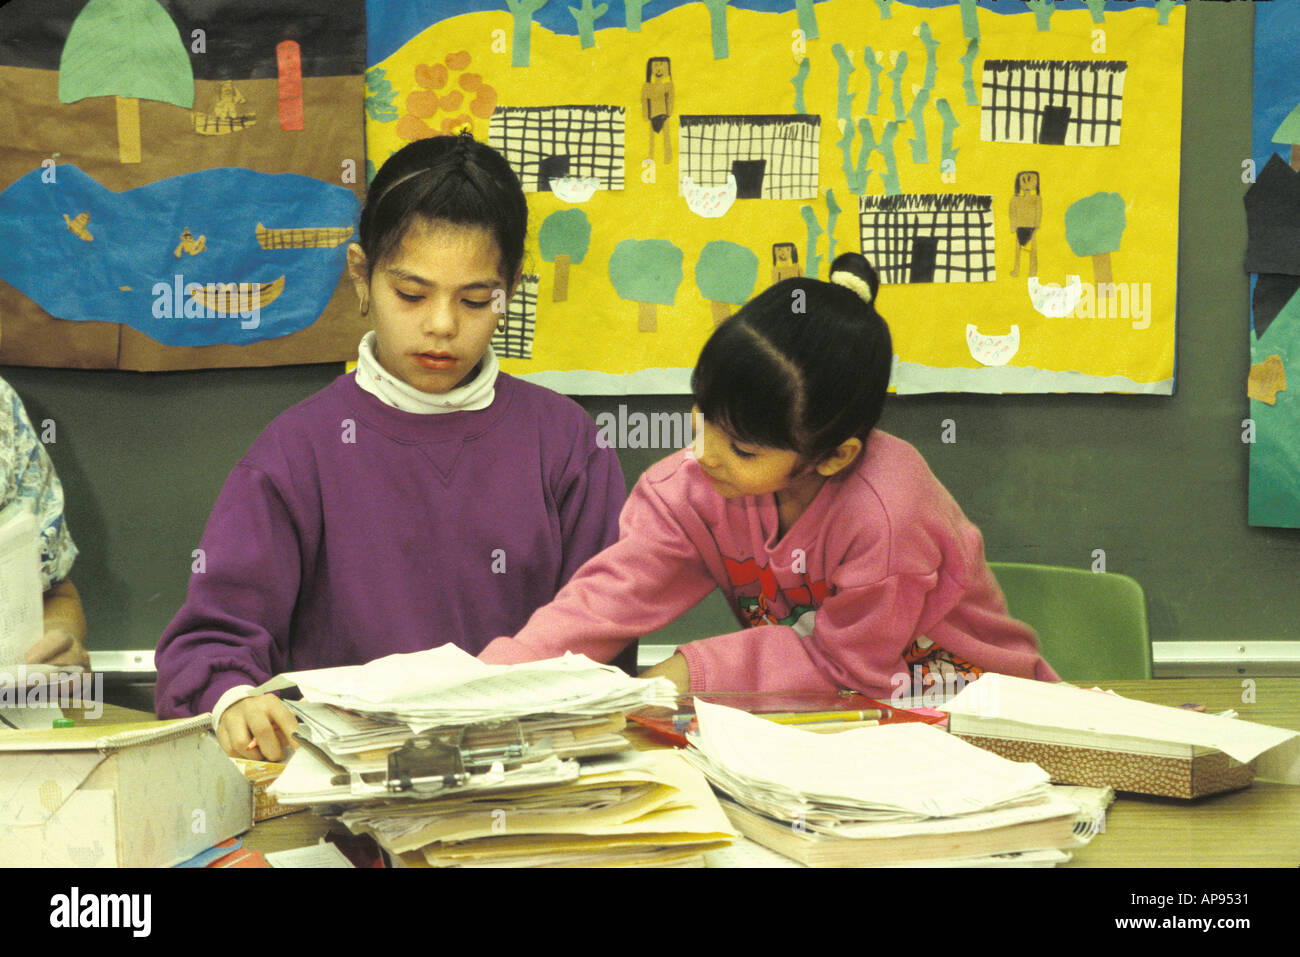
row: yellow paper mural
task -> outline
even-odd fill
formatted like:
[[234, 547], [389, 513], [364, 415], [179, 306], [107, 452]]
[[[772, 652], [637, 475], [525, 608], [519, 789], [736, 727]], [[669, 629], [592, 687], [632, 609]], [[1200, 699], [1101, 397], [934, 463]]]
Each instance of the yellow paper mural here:
[[511, 0], [506, 10], [476, 10], [480, 3], [413, 3], [403, 18], [371, 16], [367, 136], [373, 168], [412, 138], [464, 129], [500, 148], [518, 172], [530, 199], [529, 302], [512, 309], [513, 334], [531, 358], [503, 358], [502, 369], [572, 393], [684, 392], [699, 348], [718, 322], [767, 284], [795, 271], [824, 278], [835, 254], [861, 250], [881, 272], [880, 309], [894, 333], [897, 391], [1172, 393], [1184, 8], [1168, 2], [1036, 4], [761, 0], [656, 4], [650, 17], [641, 3], [539, 4]]

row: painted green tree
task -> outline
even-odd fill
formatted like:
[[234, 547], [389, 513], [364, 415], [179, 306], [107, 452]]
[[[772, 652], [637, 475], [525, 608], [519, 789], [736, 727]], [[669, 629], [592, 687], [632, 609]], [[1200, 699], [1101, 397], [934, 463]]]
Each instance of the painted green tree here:
[[1067, 243], [1075, 255], [1092, 257], [1094, 267], [1094, 283], [1112, 283], [1110, 254], [1118, 250], [1126, 223], [1125, 202], [1118, 193], [1098, 192], [1074, 202], [1067, 208], [1064, 218]]
[[374, 67], [366, 71], [365, 78], [366, 91], [365, 106], [368, 117], [375, 122], [391, 122], [399, 119], [399, 113], [393, 102], [397, 92], [387, 77], [385, 69]]
[[526, 67], [530, 65], [531, 47], [531, 29], [533, 15], [547, 4], [548, 0], [505, 0], [513, 19], [513, 32], [511, 52], [511, 67]]
[[1293, 169], [1300, 171], [1300, 104], [1296, 105], [1274, 132], [1271, 138], [1272, 142], [1290, 147], [1289, 164]]
[[1084, 0], [1084, 1], [1090, 12], [1093, 23], [1103, 23], [1105, 19], [1104, 11], [1108, 0]]
[[602, 3], [593, 8], [592, 0], [582, 0], [581, 8], [567, 7], [577, 23], [579, 31], [581, 49], [587, 49], [595, 46], [594, 29], [594, 21], [605, 14], [608, 10], [608, 3]]
[[732, 312], [730, 307], [742, 305], [750, 296], [758, 278], [759, 259], [748, 247], [731, 242], [718, 240], [707, 243], [702, 249], [694, 270], [695, 283], [702, 296], [710, 301], [715, 325], [721, 324]]
[[177, 27], [166, 10], [155, 0], [89, 0], [73, 22], [62, 51], [59, 72], [59, 101], [66, 104], [94, 97], [111, 96], [116, 98], [120, 162], [141, 162], [139, 99], [167, 102], [189, 110], [194, 104], [194, 76], [188, 53]]
[[797, 15], [798, 28], [803, 32], [805, 39], [814, 39], [819, 37], [815, 9], [815, 0], [795, 0]]
[[640, 32], [642, 24], [642, 9], [649, 0], [624, 0], [626, 29], [630, 32]]
[[658, 239], [641, 240], [627, 239], [618, 243], [610, 257], [608, 264], [609, 277], [620, 298], [639, 303], [639, 330], [645, 332], [657, 331], [656, 304], [670, 305], [674, 302], [676, 291], [683, 279], [683, 251], [670, 241]]
[[713, 53], [714, 59], [726, 59], [729, 54], [729, 44], [726, 8], [731, 0], [702, 0], [708, 11], [710, 19]]
[[794, 109], [795, 114], [807, 114], [804, 96], [804, 87], [811, 68], [810, 59], [806, 56], [801, 59], [795, 75], [790, 81], [795, 88]]
[[538, 233], [538, 244], [543, 261], [555, 263], [555, 272], [552, 287], [552, 300], [556, 302], [567, 301], [570, 264], [577, 265], [582, 263], [587, 253], [591, 236], [591, 224], [585, 212], [580, 209], [564, 209], [552, 213], [543, 221]]
[[1045, 32], [1050, 30], [1050, 22], [1052, 15], [1055, 11], [1055, 0], [1025, 0], [1025, 5], [1034, 14], [1038, 31]]

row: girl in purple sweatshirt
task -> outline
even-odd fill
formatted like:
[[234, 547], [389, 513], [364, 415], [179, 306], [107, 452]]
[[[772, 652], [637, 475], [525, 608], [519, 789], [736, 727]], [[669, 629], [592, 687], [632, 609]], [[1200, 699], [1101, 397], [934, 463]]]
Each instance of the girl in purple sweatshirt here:
[[296, 721], [276, 696], [252, 694], [253, 687], [282, 671], [363, 663], [386, 654], [417, 651], [450, 641], [476, 654], [496, 635], [516, 631], [589, 558], [614, 541], [625, 488], [615, 453], [598, 445], [596, 426], [576, 402], [500, 372], [490, 341], [520, 276], [527, 222], [526, 201], [513, 171], [499, 153], [467, 136], [418, 140], [392, 155], [373, 180], [347, 264], [364, 312], [375, 325], [361, 342], [357, 369], [276, 418], [232, 471], [219, 497], [196, 554], [187, 600], [163, 634], [157, 650], [156, 710], [164, 718], [212, 711], [219, 741], [229, 754], [277, 761]]
[[682, 645], [670, 659], [645, 673], [668, 675], [684, 691], [832, 691], [849, 687], [877, 697], [911, 694], [956, 675], [971, 678], [985, 670], [1055, 681], [1030, 628], [1008, 616], [1003, 596], [984, 558], [981, 535], [911, 445], [876, 429], [890, 376], [892, 348], [888, 327], [875, 309], [878, 276], [863, 256], [850, 252], [835, 259], [829, 283], [802, 278], [784, 279], [756, 297], [716, 330], [703, 349], [692, 378], [698, 425], [695, 445], [654, 465], [640, 478], [620, 518], [620, 541], [584, 565], [552, 603], [538, 610], [518, 634], [494, 640], [480, 656], [486, 662], [505, 663], [548, 657], [570, 650], [608, 661], [629, 638], [661, 628], [719, 587], [743, 629]]

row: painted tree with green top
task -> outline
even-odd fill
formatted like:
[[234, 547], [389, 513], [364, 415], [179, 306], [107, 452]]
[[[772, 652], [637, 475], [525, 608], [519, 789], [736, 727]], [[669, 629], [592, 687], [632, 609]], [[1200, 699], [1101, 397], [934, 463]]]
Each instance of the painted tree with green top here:
[[670, 241], [658, 239], [642, 240], [627, 239], [618, 243], [610, 257], [608, 264], [609, 277], [620, 298], [639, 303], [639, 330], [645, 332], [657, 331], [656, 304], [670, 305], [674, 302], [676, 291], [683, 279], [683, 251]]
[[59, 72], [59, 101], [66, 104], [93, 97], [112, 96], [116, 99], [120, 161], [140, 163], [139, 99], [167, 102], [189, 110], [194, 105], [194, 76], [186, 46], [168, 12], [155, 0], [89, 0], [73, 22], [62, 51]]
[[1084, 1], [1090, 12], [1093, 23], [1103, 23], [1105, 19], [1104, 11], [1108, 0], [1084, 0]]
[[585, 212], [580, 209], [565, 209], [551, 213], [543, 222], [538, 232], [538, 242], [543, 261], [555, 263], [554, 281], [552, 287], [552, 301], [557, 302], [567, 301], [570, 264], [582, 264], [588, 250], [591, 236], [591, 224]]
[[1170, 14], [1177, 4], [1176, 0], [1157, 0], [1155, 5], [1158, 15], [1157, 23], [1160, 25], [1168, 25]]
[[710, 301], [715, 325], [719, 325], [732, 314], [731, 306], [740, 306], [749, 298], [757, 281], [759, 258], [748, 247], [727, 241], [711, 241], [703, 247], [694, 269], [695, 283], [702, 296]]
[[1094, 267], [1094, 280], [1096, 284], [1112, 282], [1110, 254], [1118, 250], [1126, 223], [1125, 202], [1118, 193], [1098, 192], [1074, 202], [1067, 209], [1064, 217], [1067, 243], [1076, 256], [1091, 256]]
[[1272, 142], [1282, 145], [1290, 146], [1289, 164], [1294, 169], [1300, 172], [1300, 104], [1297, 104], [1274, 132], [1271, 138]]

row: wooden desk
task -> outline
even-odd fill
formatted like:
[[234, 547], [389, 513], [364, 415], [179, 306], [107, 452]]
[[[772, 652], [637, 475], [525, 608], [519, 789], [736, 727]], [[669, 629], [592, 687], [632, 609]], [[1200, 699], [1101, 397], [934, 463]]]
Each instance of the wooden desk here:
[[[1195, 867], [1300, 866], [1300, 787], [1258, 782], [1248, 789], [1189, 801], [1121, 793], [1107, 815], [1104, 832], [1075, 852], [1071, 867]], [[1102, 682], [1102, 686], [1134, 699], [1173, 706], [1191, 702], [1204, 705], [1212, 713], [1234, 708], [1244, 719], [1300, 731], [1300, 678], [1201, 678]], [[265, 852], [289, 849], [315, 843], [330, 830], [330, 824], [307, 810], [261, 823], [244, 837], [245, 846]], [[145, 714], [105, 705], [103, 721], [141, 720]], [[639, 746], [657, 746], [644, 731], [633, 732]], [[1245, 691], [1252, 692], [1254, 700], [1242, 701]]]
[[[1258, 782], [1248, 789], [1190, 800], [1120, 793], [1106, 816], [1105, 831], [1075, 853], [1070, 867], [1241, 867], [1254, 866], [1295, 867], [1300, 864], [1300, 787]], [[1235, 709], [1243, 719], [1300, 731], [1300, 678], [1201, 678], [1108, 681], [1099, 684], [1129, 698], [1174, 706], [1192, 702], [1205, 705], [1209, 713]]]

